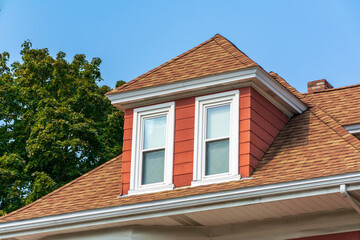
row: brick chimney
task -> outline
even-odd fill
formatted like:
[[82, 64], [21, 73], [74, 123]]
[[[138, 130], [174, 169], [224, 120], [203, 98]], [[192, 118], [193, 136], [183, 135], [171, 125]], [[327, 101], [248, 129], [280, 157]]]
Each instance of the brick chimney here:
[[311, 93], [316, 91], [329, 89], [334, 88], [326, 79], [319, 79], [321, 80], [317, 80], [309, 82], [308, 82], [307, 86], [308, 90], [308, 93]]

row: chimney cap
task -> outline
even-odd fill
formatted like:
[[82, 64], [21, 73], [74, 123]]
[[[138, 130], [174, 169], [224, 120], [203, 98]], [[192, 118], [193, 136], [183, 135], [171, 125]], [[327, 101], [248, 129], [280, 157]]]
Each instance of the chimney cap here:
[[312, 93], [318, 91], [334, 88], [326, 79], [322, 79], [313, 81], [307, 83], [308, 93]]

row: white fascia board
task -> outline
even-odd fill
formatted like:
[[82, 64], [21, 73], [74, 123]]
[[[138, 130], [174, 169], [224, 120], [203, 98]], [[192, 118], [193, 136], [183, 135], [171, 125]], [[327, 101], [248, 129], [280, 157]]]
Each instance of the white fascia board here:
[[307, 109], [306, 105], [303, 103], [296, 97], [272, 78], [269, 74], [264, 71], [260, 69], [258, 69], [256, 73], [256, 78], [258, 79], [264, 84], [272, 91], [286, 102], [292, 107], [299, 113], [301, 113]]
[[54, 231], [75, 229], [83, 227], [98, 226], [106, 227], [107, 224], [111, 224], [157, 217], [171, 216], [171, 215], [210, 210], [254, 204], [275, 201], [304, 197], [314, 196], [339, 192], [339, 186], [346, 183], [348, 191], [360, 190], [360, 172], [352, 173], [290, 182], [280, 183], [226, 191], [163, 200], [113, 207], [89, 210], [66, 214], [38, 218], [4, 223], [0, 223], [0, 238], [7, 238], [32, 234], [47, 233]]
[[351, 124], [353, 125], [349, 125], [343, 126], [349, 133], [353, 134], [360, 133], [360, 124]]
[[285, 88], [275, 81], [269, 74], [257, 67], [247, 69], [243, 69], [226, 73], [198, 78], [151, 87], [134, 90], [106, 95], [112, 104], [126, 105], [135, 102], [147, 101], [147, 99], [151, 99], [175, 95], [199, 90], [219, 87], [227, 85], [230, 88], [232, 84], [236, 84], [248, 82], [248, 85], [251, 85], [251, 81], [256, 78], [259, 81], [278, 96], [292, 108], [293, 108], [294, 112], [300, 113], [306, 110], [306, 105], [294, 96]]
[[172, 95], [177, 93], [182, 92], [220, 85], [239, 81], [240, 80], [245, 80], [255, 77], [256, 68], [252, 68], [250, 69], [241, 70], [217, 75], [214, 75], [187, 80], [150, 87], [127, 91], [125, 92], [115, 93], [107, 96], [110, 101], [113, 104], [143, 100], [143, 99], [162, 96], [165, 95]]

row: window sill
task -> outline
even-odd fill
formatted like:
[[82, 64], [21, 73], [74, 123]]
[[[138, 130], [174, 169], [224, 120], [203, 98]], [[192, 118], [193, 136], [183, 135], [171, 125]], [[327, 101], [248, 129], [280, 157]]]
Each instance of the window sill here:
[[165, 184], [161, 185], [158, 185], [145, 187], [141, 187], [137, 189], [129, 190], [128, 195], [139, 195], [143, 194], [159, 192], [164, 191], [170, 190], [174, 189], [174, 184]]
[[209, 177], [205, 179], [192, 181], [191, 186], [192, 187], [200, 186], [205, 185], [220, 183], [234, 181], [240, 180], [241, 176], [238, 174], [236, 175], [225, 175], [219, 176]]

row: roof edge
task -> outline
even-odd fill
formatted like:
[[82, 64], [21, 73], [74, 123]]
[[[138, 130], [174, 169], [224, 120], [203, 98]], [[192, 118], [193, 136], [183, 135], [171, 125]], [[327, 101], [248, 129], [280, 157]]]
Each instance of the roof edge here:
[[[17, 214], [24, 210], [33, 206], [48, 198], [49, 197], [58, 193], [69, 186], [76, 183], [77, 182], [88, 176], [101, 169], [112, 162], [118, 160], [121, 156], [122, 158], [122, 154], [119, 155], [102, 164], [86, 173], [73, 180], [57, 189], [49, 193], [44, 196], [25, 206], [21, 208], [9, 213], [5, 215], [0, 217], [0, 226], [3, 221], [3, 219], [7, 219], [6, 218], [15, 214]], [[119, 196], [120, 194], [120, 189], [119, 191]], [[1, 235], [1, 230], [0, 232], [0, 237]]]
[[[263, 203], [273, 201], [277, 201], [301, 197], [306, 197], [339, 192], [340, 185], [347, 184], [348, 191], [360, 190], [360, 172], [353, 172], [344, 174], [280, 183], [252, 187], [198, 195], [141, 203], [89, 210], [58, 215], [49, 216], [31, 219], [0, 223], [0, 237], [7, 238], [55, 231], [59, 229], [73, 229], [86, 226], [97, 226], [127, 221], [179, 214], [197, 211], [212, 210], [227, 207], [243, 206], [248, 204]], [[261, 201], [258, 200], [261, 196]]]
[[272, 91], [287, 107], [281, 107], [279, 102], [274, 101], [270, 95], [265, 98], [272, 102], [290, 116], [303, 112], [307, 107], [304, 103], [287, 88], [280, 83], [259, 66], [251, 67], [217, 74], [170, 83], [159, 85], [108, 95], [107, 96], [111, 103], [120, 109], [124, 109], [136, 107], [140, 107], [145, 102], [148, 104], [154, 104], [166, 101], [173, 101], [175, 94], [178, 98], [185, 97], [194, 96], [197, 94], [205, 94], [217, 91], [223, 91], [233, 89], [236, 87], [243, 87], [246, 82], [250, 85], [251, 82], [259, 84], [268, 91]]

